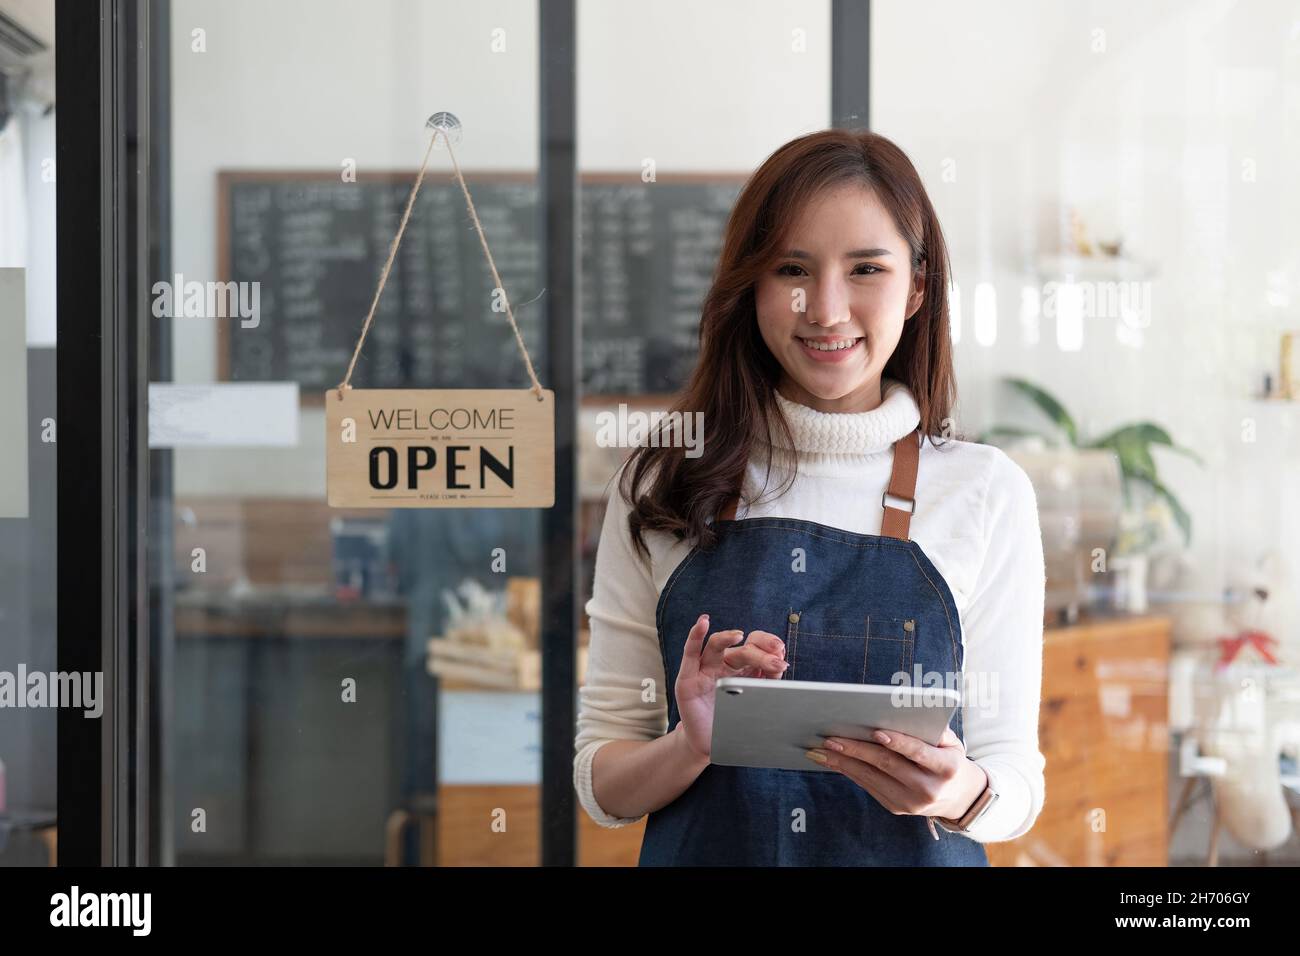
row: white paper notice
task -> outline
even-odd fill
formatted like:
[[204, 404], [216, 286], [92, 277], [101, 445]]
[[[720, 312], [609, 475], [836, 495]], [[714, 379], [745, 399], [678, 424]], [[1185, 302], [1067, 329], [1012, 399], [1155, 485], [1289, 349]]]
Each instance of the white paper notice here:
[[20, 268], [0, 268], [0, 518], [26, 518], [28, 514], [27, 352], [25, 293], [25, 270]]
[[241, 447], [294, 447], [298, 445], [299, 417], [299, 391], [297, 383], [226, 383], [195, 385], [149, 383], [149, 447], [154, 448]]

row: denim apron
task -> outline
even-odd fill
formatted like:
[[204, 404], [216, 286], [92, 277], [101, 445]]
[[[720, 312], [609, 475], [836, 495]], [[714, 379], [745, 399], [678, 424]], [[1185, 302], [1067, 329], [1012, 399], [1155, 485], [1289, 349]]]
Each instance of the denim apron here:
[[[687, 635], [701, 613], [710, 613], [710, 633], [730, 629], [769, 631], [784, 640], [789, 667], [783, 679], [887, 684], [901, 670], [916, 684], [919, 674], [939, 673], [946, 685], [960, 689], [963, 652], [958, 612], [947, 584], [916, 542], [908, 538], [921, 436], [919, 429], [896, 441], [880, 535], [857, 534], [802, 519], [763, 517], [736, 520], [734, 499], [712, 525], [718, 537], [712, 549], [694, 548], [668, 578], [657, 605], [656, 624], [665, 668], [669, 731], [680, 721], [674, 689]], [[640, 866], [988, 866], [984, 845], [930, 824], [926, 815], [894, 815], [858, 784], [837, 772], [734, 767], [710, 764], [674, 802], [649, 814], [639, 859]], [[962, 739], [961, 710], [957, 708], [952, 729]], [[886, 502], [887, 495], [904, 501], [905, 511]]]

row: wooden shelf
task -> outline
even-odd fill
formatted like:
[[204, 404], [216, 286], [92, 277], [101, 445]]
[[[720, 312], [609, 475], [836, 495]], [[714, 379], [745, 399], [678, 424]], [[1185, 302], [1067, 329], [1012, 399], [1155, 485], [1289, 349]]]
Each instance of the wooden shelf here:
[[[428, 672], [441, 678], [443, 689], [488, 689], [518, 691], [539, 691], [541, 687], [541, 657], [539, 649], [497, 650], [484, 646], [472, 645], [440, 637], [432, 637], [428, 643], [429, 651], [427, 663]], [[588, 647], [581, 644], [577, 650], [577, 678], [580, 685], [585, 677]]]

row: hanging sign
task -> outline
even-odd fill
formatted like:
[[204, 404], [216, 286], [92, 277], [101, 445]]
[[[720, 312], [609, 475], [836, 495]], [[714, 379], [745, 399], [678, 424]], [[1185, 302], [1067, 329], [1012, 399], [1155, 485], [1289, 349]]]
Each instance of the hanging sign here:
[[328, 504], [333, 507], [547, 508], [554, 505], [554, 398], [552, 390], [535, 391], [495, 389], [398, 390], [390, 389], [330, 389], [326, 394], [326, 456]]
[[[343, 382], [326, 393], [326, 483], [328, 504], [333, 507], [450, 508], [552, 507], [554, 503], [554, 394], [540, 385], [501, 282], [480, 221], [452, 149], [453, 137], [459, 138], [460, 122], [449, 113], [436, 113], [426, 123], [433, 131]], [[532, 389], [353, 389], [349, 384], [425, 174], [431, 150], [442, 134], [495, 283], [493, 297], [502, 301], [532, 385]]]

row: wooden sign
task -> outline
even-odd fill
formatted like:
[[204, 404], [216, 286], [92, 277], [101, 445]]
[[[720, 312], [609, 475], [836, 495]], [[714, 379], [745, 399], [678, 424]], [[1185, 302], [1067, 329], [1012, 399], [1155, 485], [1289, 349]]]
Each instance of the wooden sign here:
[[326, 418], [327, 497], [330, 507], [421, 508], [548, 508], [554, 505], [554, 393], [543, 389], [541, 401], [533, 390], [475, 389], [414, 390], [364, 389], [328, 390], [325, 396]]

